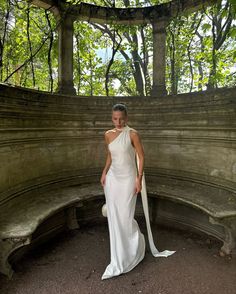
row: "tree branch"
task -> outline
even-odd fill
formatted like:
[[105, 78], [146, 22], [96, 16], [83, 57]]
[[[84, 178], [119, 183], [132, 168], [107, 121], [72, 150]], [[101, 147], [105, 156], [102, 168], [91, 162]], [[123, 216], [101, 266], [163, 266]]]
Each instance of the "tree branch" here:
[[117, 34], [120, 39], [119, 44], [118, 42], [117, 47], [115, 47], [115, 43], [117, 42], [113, 42], [112, 55], [112, 56], [109, 62], [105, 75], [105, 83], [106, 95], [109, 96], [109, 87], [108, 89], [109, 75], [110, 69], [114, 61], [115, 54], [116, 54], [119, 49], [120, 45], [121, 45], [122, 39], [118, 32], [114, 30], [114, 39], [113, 37], [114, 41], [116, 39], [115, 36], [116, 32]]
[[29, 15], [30, 17], [30, 12], [29, 5], [30, 5], [28, 2], [28, 6], [26, 11], [27, 13], [27, 37], [29, 46], [30, 54], [30, 60], [32, 72], [33, 84], [34, 88], [36, 83], [35, 81], [35, 77], [34, 66], [32, 52], [32, 46], [30, 36], [30, 20]]
[[49, 85], [49, 91], [53, 92], [53, 82], [52, 69], [51, 54], [53, 43], [54, 38], [53, 37], [53, 32], [51, 24], [48, 13], [49, 12], [45, 10], [45, 14], [46, 18], [50, 31], [49, 45], [48, 56], [48, 60], [49, 74], [50, 78]]

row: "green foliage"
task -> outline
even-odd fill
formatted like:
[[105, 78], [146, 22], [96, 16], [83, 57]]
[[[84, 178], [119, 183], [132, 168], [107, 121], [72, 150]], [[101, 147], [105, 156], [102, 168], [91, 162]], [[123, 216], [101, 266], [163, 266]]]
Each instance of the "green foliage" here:
[[[166, 73], [166, 81], [168, 93], [178, 93], [202, 90], [213, 87], [231, 87], [236, 86], [236, 52], [235, 48], [236, 38], [235, 0], [222, 1], [222, 3], [185, 16], [181, 15], [172, 20], [167, 28]], [[152, 26], [99, 25], [86, 22], [74, 21], [74, 82], [78, 95], [106, 95], [105, 86], [107, 72], [109, 95], [150, 95], [152, 80], [152, 60], [153, 56], [152, 49]], [[51, 13], [46, 17], [45, 11], [34, 6], [29, 7], [27, 1], [20, 0], [8, 1], [0, 1], [0, 41], [3, 45], [2, 56], [2, 66], [0, 63], [0, 80], [13, 84], [48, 91], [57, 89], [58, 45], [57, 22]], [[142, 7], [169, 2], [169, 0], [160, 1], [156, 0], [132, 0], [128, 1], [120, 0], [115, 1], [111, 0], [84, 1], [83, 2], [106, 6], [127, 7]], [[117, 49], [109, 73], [107, 69], [115, 49]], [[77, 4], [83, 1], [75, 0], [67, 0], [66, 3]], [[50, 38], [52, 42], [52, 47], [49, 56]], [[51, 69], [53, 80], [51, 80], [50, 71]]]
[[235, 34], [235, 21], [232, 21], [232, 6], [225, 4], [223, 0], [221, 5], [206, 8], [205, 10], [196, 12], [187, 17], [182, 16], [172, 21], [168, 28], [167, 47], [168, 66], [167, 67], [167, 81], [168, 91], [172, 93], [177, 93], [202, 90], [214, 87], [229, 87], [236, 86], [236, 78], [235, 74], [236, 70], [235, 57]]
[[[29, 11], [29, 39], [27, 33], [27, 16], [28, 4], [24, 1], [19, 1], [16, 6], [11, 3], [10, 8], [10, 15], [7, 27], [3, 55], [3, 66], [1, 70], [1, 81], [6, 81], [9, 83], [26, 87], [32, 87], [33, 81], [33, 76], [30, 64], [32, 63], [29, 61], [31, 55], [30, 48], [33, 55], [41, 47], [42, 47], [32, 61], [34, 68], [36, 80], [35, 88], [37, 89], [48, 90], [49, 86], [48, 59], [47, 61], [49, 43], [47, 39], [49, 39], [50, 33], [44, 11], [40, 9], [31, 7]], [[55, 28], [56, 23], [53, 16], [51, 14], [49, 18], [54, 31], [53, 33], [54, 37], [54, 41], [52, 51], [52, 64], [54, 72], [57, 73], [57, 46], [56, 42], [57, 38], [57, 34]], [[9, 74], [25, 63], [25, 65], [7, 80]], [[6, 14], [6, 7], [1, 6], [1, 12]], [[1, 35], [1, 40], [4, 33], [2, 30]], [[46, 39], [47, 40], [43, 47], [42, 44]], [[55, 78], [55, 87], [57, 82]], [[30, 39], [31, 48], [29, 44]]]

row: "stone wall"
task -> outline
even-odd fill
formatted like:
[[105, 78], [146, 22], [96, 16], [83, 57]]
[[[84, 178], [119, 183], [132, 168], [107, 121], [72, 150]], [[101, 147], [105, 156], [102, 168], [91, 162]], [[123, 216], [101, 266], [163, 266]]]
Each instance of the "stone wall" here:
[[167, 176], [173, 176], [203, 183], [209, 185], [219, 185], [229, 189], [236, 189], [236, 89], [232, 88], [162, 97], [83, 97], [59, 95], [0, 85], [0, 200], [0, 204], [24, 191], [52, 183], [58, 183], [63, 185], [70, 180], [76, 182], [80, 175], [88, 174], [99, 177], [105, 162], [104, 131], [112, 127], [111, 118], [111, 108], [114, 102], [123, 102], [128, 105], [129, 113], [129, 125], [137, 129], [141, 135], [143, 141], [146, 157], [145, 170], [146, 174], [154, 172]]

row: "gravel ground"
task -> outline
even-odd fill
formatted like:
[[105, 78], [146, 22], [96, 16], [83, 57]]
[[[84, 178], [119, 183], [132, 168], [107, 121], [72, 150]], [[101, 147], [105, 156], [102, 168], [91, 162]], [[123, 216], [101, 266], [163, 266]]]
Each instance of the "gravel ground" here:
[[[232, 294], [236, 293], [236, 256], [226, 256], [222, 258], [219, 254], [220, 242], [205, 235], [157, 226], [152, 226], [155, 243], [159, 250], [169, 249], [178, 251], [173, 255], [169, 257], [154, 258], [151, 254], [147, 243], [145, 257], [132, 271], [111, 279], [101, 280], [102, 275], [109, 261], [109, 238], [107, 224], [92, 225], [77, 230], [61, 233], [46, 243], [28, 253], [14, 266], [15, 272], [11, 281], [0, 275], [0, 294], [7, 294], [61, 294], [95, 294], [99, 293], [120, 294], [140, 293], [157, 294], [205, 294]], [[147, 239], [145, 226], [140, 224], [141, 229]]]

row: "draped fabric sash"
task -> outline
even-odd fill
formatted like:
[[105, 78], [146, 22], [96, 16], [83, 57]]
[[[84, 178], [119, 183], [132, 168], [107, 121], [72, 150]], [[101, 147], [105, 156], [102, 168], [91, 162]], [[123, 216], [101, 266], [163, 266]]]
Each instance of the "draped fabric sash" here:
[[[146, 188], [145, 175], [143, 171], [142, 182], [142, 187], [141, 191], [142, 203], [145, 217], [148, 235], [148, 237], [150, 249], [154, 257], [167, 257], [171, 255], [177, 251], [175, 251], [165, 250], [161, 252], [156, 248], [153, 239], [153, 237], [150, 224], [149, 212], [148, 205], [147, 192]], [[136, 152], [136, 157], [138, 168], [139, 170], [139, 159], [137, 154]]]

